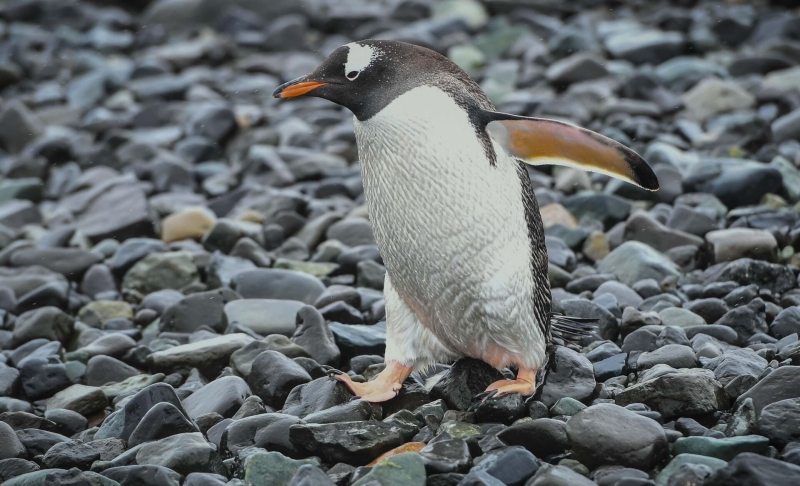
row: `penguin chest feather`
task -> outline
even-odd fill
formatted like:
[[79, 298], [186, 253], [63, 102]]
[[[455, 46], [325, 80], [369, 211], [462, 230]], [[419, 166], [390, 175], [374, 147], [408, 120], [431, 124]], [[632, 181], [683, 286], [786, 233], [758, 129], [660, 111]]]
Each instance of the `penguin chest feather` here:
[[421, 322], [448, 348], [463, 355], [486, 359], [486, 349], [501, 348], [507, 356], [493, 357], [496, 367], [520, 360], [536, 368], [544, 357], [544, 340], [534, 307], [535, 285], [531, 270], [531, 244], [526, 223], [526, 210], [518, 163], [495, 144], [496, 164], [491, 163], [466, 111], [441, 89], [430, 86], [421, 86], [405, 92], [368, 120], [354, 122], [366, 198], [375, 235], [393, 287]]

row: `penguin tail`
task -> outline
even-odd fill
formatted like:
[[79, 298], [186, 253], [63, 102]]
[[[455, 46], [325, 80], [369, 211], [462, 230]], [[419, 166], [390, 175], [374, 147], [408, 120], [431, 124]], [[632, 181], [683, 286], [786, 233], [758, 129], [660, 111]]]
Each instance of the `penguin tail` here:
[[564, 342], [580, 342], [582, 338], [590, 335], [596, 331], [598, 319], [567, 316], [554, 313], [551, 317], [550, 333], [553, 338], [557, 338]]

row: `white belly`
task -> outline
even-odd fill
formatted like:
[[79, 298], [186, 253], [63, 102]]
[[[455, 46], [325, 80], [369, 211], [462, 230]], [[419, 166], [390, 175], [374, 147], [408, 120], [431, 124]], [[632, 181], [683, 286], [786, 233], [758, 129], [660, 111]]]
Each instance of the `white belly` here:
[[[497, 366], [544, 353], [543, 339], [534, 315], [533, 281], [531, 275], [531, 255], [517, 163], [498, 148], [497, 166], [492, 167], [466, 115], [443, 91], [432, 87], [418, 87], [399, 97], [375, 116], [364, 122], [354, 121], [368, 207], [376, 238], [394, 288], [423, 324], [454, 352], [486, 360]], [[487, 350], [499, 348], [509, 356], [487, 359]]]

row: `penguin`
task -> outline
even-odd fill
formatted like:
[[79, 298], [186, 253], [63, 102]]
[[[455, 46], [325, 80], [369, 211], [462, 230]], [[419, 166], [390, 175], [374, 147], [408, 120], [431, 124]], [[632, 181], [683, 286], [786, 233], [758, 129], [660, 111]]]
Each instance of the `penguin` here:
[[328, 100], [351, 110], [370, 221], [386, 268], [384, 291], [387, 327], [385, 367], [374, 380], [359, 384], [343, 373], [334, 375], [356, 395], [370, 402], [381, 402], [394, 398], [411, 372], [463, 357], [477, 358], [498, 369], [516, 366], [516, 379], [503, 379], [489, 385], [486, 392], [495, 397], [513, 393], [532, 395], [536, 389], [537, 373], [546, 364], [547, 350], [557, 329], [567, 334], [581, 330], [552, 315], [544, 230], [537, 202], [525, 165], [557, 164], [605, 174], [654, 192], [659, 187], [657, 176], [636, 152], [600, 134], [564, 122], [499, 113], [477, 84], [451, 60], [424, 47], [397, 41], [363, 40], [338, 47], [313, 72], [277, 87], [272, 97], [284, 99], [310, 95]]

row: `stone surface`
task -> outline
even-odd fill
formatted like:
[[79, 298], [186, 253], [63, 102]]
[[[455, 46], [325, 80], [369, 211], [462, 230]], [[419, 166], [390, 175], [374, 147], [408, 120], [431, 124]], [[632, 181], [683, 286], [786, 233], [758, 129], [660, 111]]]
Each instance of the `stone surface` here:
[[587, 408], [577, 413], [567, 422], [566, 431], [569, 443], [577, 459], [591, 468], [595, 468], [602, 465], [619, 465], [647, 470], [666, 458], [668, 453], [668, 444], [666, 435], [658, 423], [619, 406], [610, 404], [599, 404]]

